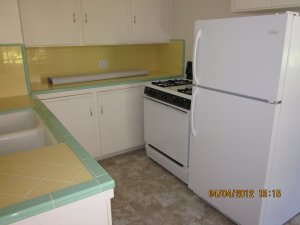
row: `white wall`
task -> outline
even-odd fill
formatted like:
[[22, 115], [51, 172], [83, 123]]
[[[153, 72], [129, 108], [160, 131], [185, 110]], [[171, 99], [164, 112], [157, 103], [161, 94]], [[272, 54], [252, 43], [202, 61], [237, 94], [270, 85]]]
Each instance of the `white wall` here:
[[173, 25], [172, 30], [172, 39], [186, 39], [186, 60], [192, 60], [193, 44], [194, 40], [194, 22], [199, 19], [205, 19], [224, 18], [245, 15], [247, 14], [239, 14], [230, 12], [230, 0], [173, 0], [173, 10], [172, 21]]
[[[212, 19], [233, 17], [240, 16], [246, 16], [251, 15], [246, 13], [231, 13], [230, 6], [231, 8], [231, 0], [173, 0], [172, 26], [172, 39], [185, 39], [186, 43], [186, 60], [192, 60], [193, 49], [194, 35], [194, 22], [199, 19]], [[278, 12], [282, 13], [288, 10], [293, 11], [300, 12], [300, 8], [294, 8], [290, 9], [283, 9], [279, 10], [277, 9], [266, 11], [258, 11], [254, 14], [266, 14]]]

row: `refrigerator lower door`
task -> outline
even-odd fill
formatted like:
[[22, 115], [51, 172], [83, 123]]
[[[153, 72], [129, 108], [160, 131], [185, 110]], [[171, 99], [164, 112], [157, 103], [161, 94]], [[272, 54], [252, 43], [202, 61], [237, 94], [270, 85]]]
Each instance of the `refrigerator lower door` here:
[[[273, 139], [274, 119], [279, 109], [280, 105], [274, 105], [262, 102], [240, 97], [217, 92], [198, 88], [198, 93], [196, 97], [192, 115], [194, 131], [190, 138], [190, 159], [189, 178], [188, 185], [195, 193], [238, 223], [245, 225], [259, 224], [261, 210], [262, 200], [259, 196], [259, 189], [264, 189], [271, 145]], [[210, 189], [217, 190], [254, 190], [254, 198], [247, 197], [241, 198], [234, 196], [230, 198], [220, 197], [214, 197], [210, 198], [208, 194]]]

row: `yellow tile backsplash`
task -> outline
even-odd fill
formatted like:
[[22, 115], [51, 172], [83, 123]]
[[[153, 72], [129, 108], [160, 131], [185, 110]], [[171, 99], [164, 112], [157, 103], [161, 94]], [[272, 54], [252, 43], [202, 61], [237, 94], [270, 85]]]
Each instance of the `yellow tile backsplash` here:
[[[21, 96], [13, 97], [0, 98], [0, 111], [4, 111], [15, 110], [19, 109], [26, 108], [33, 106], [34, 104], [32, 100], [29, 96], [25, 95]], [[1, 164], [0, 167], [1, 169]]]
[[[83, 75], [86, 74], [96, 74], [115, 71], [136, 70], [148, 70], [152, 72], [165, 72], [166, 74], [181, 75], [184, 67], [184, 41], [180, 40], [173, 40], [167, 44], [128, 45], [104, 46], [86, 46], [64, 47], [50, 47], [26, 48], [26, 57], [28, 65], [29, 79], [33, 87], [46, 82], [49, 76]], [[0, 47], [0, 98], [19, 96], [28, 94], [26, 84], [26, 78], [24, 68], [24, 60], [22, 56], [22, 46], [12, 46], [4, 45]], [[108, 69], [99, 69], [99, 60], [108, 60]]]
[[66, 188], [92, 179], [91, 175], [65, 143], [53, 145], [39, 149], [35, 149], [3, 156], [0, 159], [0, 208], [4, 207], [26, 200]]
[[180, 40], [176, 41], [172, 41], [170, 44], [166, 45], [160, 45], [158, 49], [157, 67], [159, 71], [163, 71], [168, 73], [182, 75], [180, 74], [185, 74], [183, 73], [184, 65], [184, 46], [184, 42]]
[[[50, 47], [28, 48], [26, 50], [30, 81], [33, 83], [44, 83], [49, 76], [81, 75], [88, 74], [96, 74], [115, 71], [142, 69], [153, 71], [163, 71], [177, 75], [181, 75], [183, 70], [184, 46], [184, 42], [181, 40], [174, 40], [167, 44], [128, 45], [106, 46], [88, 46], [66, 47]], [[99, 60], [108, 60], [108, 69], [99, 69]]]
[[23, 60], [22, 53], [22, 46], [0, 46], [0, 98], [17, 96], [22, 95], [27, 95], [26, 81], [25, 76]]

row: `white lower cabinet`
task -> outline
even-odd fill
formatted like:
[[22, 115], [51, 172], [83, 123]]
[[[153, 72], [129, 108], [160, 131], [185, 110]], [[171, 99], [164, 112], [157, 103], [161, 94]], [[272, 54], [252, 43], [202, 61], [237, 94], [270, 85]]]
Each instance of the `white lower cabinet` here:
[[95, 158], [105, 157], [123, 152], [144, 145], [143, 126], [143, 84], [138, 85], [122, 85], [114, 87], [108, 87], [66, 92], [59, 92], [51, 94], [39, 95], [38, 97], [86, 150]]
[[143, 91], [142, 85], [138, 87], [128, 88], [119, 90], [100, 92], [98, 94], [99, 119], [100, 125], [101, 147], [103, 155], [109, 155], [128, 149], [143, 145], [143, 99], [142, 95]]
[[82, 95], [67, 96], [51, 98], [46, 99], [42, 101], [49, 109], [60, 121], [84, 148], [94, 157], [98, 157], [102, 154], [100, 154], [98, 141], [99, 137], [97, 130], [97, 125], [95, 111], [93, 94], [80, 94]]
[[111, 189], [104, 192], [65, 205], [39, 214], [11, 224], [14, 225], [75, 225], [80, 225], [84, 224], [91, 225], [112, 225], [111, 208], [111, 199], [114, 196], [113, 189]]

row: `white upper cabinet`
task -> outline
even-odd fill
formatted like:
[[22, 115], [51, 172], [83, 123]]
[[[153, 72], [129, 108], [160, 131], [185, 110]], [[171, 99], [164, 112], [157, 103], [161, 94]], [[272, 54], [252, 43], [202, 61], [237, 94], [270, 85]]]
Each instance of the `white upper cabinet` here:
[[49, 46], [78, 45], [104, 45], [117, 44], [140, 43], [159, 43], [168, 42], [170, 37], [170, 13], [171, 11], [170, 0], [62, 0], [19, 0], [25, 45], [28, 46]]
[[300, 5], [300, 0], [272, 0], [272, 6], [275, 7], [299, 7]]
[[171, 4], [170, 0], [131, 0], [131, 43], [151, 43], [168, 42], [170, 38], [170, 20]]
[[55, 45], [78, 45], [81, 41], [81, 24], [80, 20], [81, 18], [79, 1], [75, 0], [19, 0], [24, 39], [25, 45], [32, 46]]
[[231, 0], [231, 11], [235, 12], [244, 11], [253, 11], [257, 10], [274, 9], [290, 7], [300, 7], [300, 0]]
[[271, 7], [271, 0], [232, 0], [232, 10], [235, 11], [240, 11], [253, 9], [252, 10], [258, 9], [269, 8]]
[[19, 11], [18, 2], [17, 0], [0, 0], [0, 44], [21, 43], [23, 43], [22, 33], [21, 28]]
[[39, 95], [38, 97], [57, 118], [81, 145], [95, 158], [116, 154], [139, 147], [144, 146], [143, 125], [143, 96], [144, 84], [135, 84], [133, 85], [126, 85], [111, 87], [104, 87], [86, 90], [68, 91]]
[[82, 8], [82, 16], [83, 26], [84, 44], [124, 44], [129, 42], [128, 23], [128, 10], [129, 12], [128, 0], [81, 0]]

